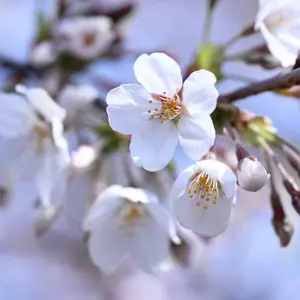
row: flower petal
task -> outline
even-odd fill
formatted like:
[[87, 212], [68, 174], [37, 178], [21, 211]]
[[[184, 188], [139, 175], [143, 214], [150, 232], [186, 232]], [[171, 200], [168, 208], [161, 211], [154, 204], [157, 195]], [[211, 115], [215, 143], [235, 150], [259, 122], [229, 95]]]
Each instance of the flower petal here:
[[163, 230], [167, 233], [174, 243], [178, 244], [180, 243], [180, 239], [177, 235], [175, 223], [172, 217], [164, 206], [158, 202], [152, 202], [147, 204], [147, 208], [152, 218], [160, 225], [162, 230]]
[[28, 101], [38, 113], [40, 113], [46, 120], [51, 122], [53, 118], [57, 117], [59, 119], [63, 121], [66, 115], [66, 111], [61, 107], [54, 102], [54, 101], [44, 89], [40, 88], [26, 88], [25, 86], [21, 85], [17, 85], [16, 87], [16, 91], [26, 97]]
[[294, 65], [297, 56], [296, 54], [289, 51], [286, 46], [281, 43], [269, 30], [264, 23], [258, 23], [257, 26], [260, 30], [266, 41], [269, 49], [273, 56], [277, 58], [281, 63], [283, 67], [288, 67]]
[[122, 195], [124, 188], [118, 185], [112, 185], [101, 193], [92, 206], [88, 215], [85, 219], [83, 223], [83, 230], [91, 230], [95, 228], [99, 228], [107, 219], [110, 215], [115, 213], [120, 206], [121, 206], [123, 202]]
[[185, 81], [183, 87], [183, 100], [185, 107], [191, 116], [198, 116], [200, 117], [204, 114], [211, 114], [215, 110], [219, 93], [215, 87], [216, 79], [215, 75], [213, 73], [206, 70], [200, 70], [192, 73]]
[[68, 172], [67, 172], [70, 161], [68, 155], [62, 151], [55, 149], [50, 149], [42, 154], [40, 158], [41, 159], [40, 163], [39, 168], [36, 174], [34, 180], [38, 194], [40, 199], [43, 204], [47, 205], [51, 203], [54, 197], [53, 196], [55, 193], [56, 198], [62, 200], [63, 194], [65, 193], [66, 189]]
[[178, 135], [176, 127], [172, 122], [169, 122], [162, 124], [158, 121], [154, 120], [147, 122], [141, 132], [133, 134], [131, 139], [130, 148], [132, 158], [136, 161], [143, 166], [144, 169], [154, 172], [164, 168], [171, 160], [173, 156], [176, 147], [178, 143]]
[[185, 115], [180, 118], [178, 125], [179, 138], [179, 142], [181, 146], [184, 151], [190, 158], [194, 160], [198, 160], [206, 154], [210, 149], [214, 143], [215, 139], [215, 130], [210, 116], [206, 115], [203, 115], [199, 118], [195, 119], [189, 115]]
[[[173, 210], [174, 214], [177, 218], [180, 224], [184, 227], [192, 230], [201, 236], [209, 238], [214, 237], [224, 231], [227, 227], [232, 207], [232, 203], [224, 197], [217, 200], [216, 204], [209, 203], [205, 204], [201, 204], [201, 206], [196, 206], [195, 201], [188, 197], [187, 193], [185, 193], [178, 198], [173, 200]], [[206, 204], [207, 209], [203, 209]]]
[[130, 243], [127, 243], [128, 249], [128, 253], [131, 259], [141, 268], [145, 271], [150, 272], [160, 263], [166, 259], [167, 259], [169, 252], [169, 238], [168, 233], [163, 230], [161, 230], [161, 226], [155, 220], [150, 218], [148, 221], [146, 226], [140, 226], [135, 228], [134, 235], [130, 240]]
[[173, 184], [170, 194], [170, 199], [175, 199], [182, 195], [185, 190], [186, 190], [189, 178], [191, 177], [194, 171], [195, 165], [192, 165], [188, 167], [182, 172], [180, 174], [177, 178]]
[[171, 58], [165, 54], [161, 53], [154, 53], [150, 55], [144, 54], [138, 57], [134, 65], [134, 71], [137, 81], [143, 85], [150, 93], [159, 94], [165, 93], [170, 96], [177, 92], [181, 89], [182, 85], [182, 78], [180, 68], [178, 64]]
[[90, 255], [94, 264], [104, 271], [109, 272], [114, 270], [120, 262], [122, 258], [125, 254], [127, 249], [128, 239], [123, 233], [119, 226], [118, 217], [114, 215], [109, 215], [106, 220], [102, 223], [100, 227], [92, 231], [89, 239], [88, 246]]
[[140, 85], [134, 84], [124, 84], [112, 90], [107, 94], [106, 101], [108, 105], [107, 111], [108, 115], [109, 123], [112, 129], [123, 134], [131, 134], [137, 130], [140, 126], [140, 122], [148, 121], [149, 117], [147, 113], [149, 105], [149, 101], [151, 98], [150, 94]]
[[35, 117], [30, 108], [26, 102], [23, 97], [13, 94], [0, 93], [0, 136], [4, 138], [11, 138], [18, 137], [22, 135], [26, 134], [31, 130], [35, 123]]

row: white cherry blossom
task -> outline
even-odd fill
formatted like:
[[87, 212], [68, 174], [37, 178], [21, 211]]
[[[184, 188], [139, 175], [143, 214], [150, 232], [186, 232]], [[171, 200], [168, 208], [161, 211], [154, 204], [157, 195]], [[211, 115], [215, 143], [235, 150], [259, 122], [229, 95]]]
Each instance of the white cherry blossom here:
[[112, 271], [121, 263], [122, 259], [128, 259], [136, 265], [146, 271], [152, 271], [162, 262], [168, 257], [170, 240], [171, 238], [177, 243], [180, 241], [176, 235], [174, 224], [167, 211], [158, 201], [156, 197], [146, 190], [131, 188], [124, 188], [118, 185], [113, 185], [102, 192], [93, 205], [83, 224], [84, 229], [91, 232], [88, 244], [91, 257], [95, 265], [104, 271]]
[[71, 53], [80, 58], [88, 60], [93, 59], [102, 54], [110, 47], [115, 37], [115, 34], [112, 27], [113, 25], [112, 21], [109, 17], [103, 16], [99, 16], [97, 17], [78, 17], [70, 19], [65, 19], [58, 24], [56, 35], [58, 42], [58, 49]]
[[256, 29], [260, 30], [266, 41], [270, 51], [282, 64], [285, 68], [294, 64], [300, 49], [300, 2], [297, 0], [259, 0], [259, 11], [256, 20]]
[[65, 111], [54, 102], [44, 89], [36, 88], [28, 89], [18, 84], [16, 91], [23, 95], [0, 93], [0, 136], [3, 142], [9, 144], [18, 140], [18, 155], [16, 156], [7, 163], [7, 167], [14, 176], [15, 182], [21, 180], [29, 180], [33, 182], [37, 191], [39, 199], [45, 206], [49, 205], [54, 194], [58, 197], [62, 197], [66, 182], [67, 170], [69, 163], [68, 146], [63, 134], [63, 126], [62, 122], [65, 117]]
[[161, 53], [154, 53], [150, 55], [144, 54], [139, 56], [134, 65], [134, 70], [137, 81], [141, 84], [124, 84], [110, 91], [106, 99], [108, 106], [107, 111], [110, 125], [112, 129], [126, 135], [131, 135], [130, 151], [135, 163], [150, 171], [156, 171], [165, 167], [171, 160], [178, 142], [188, 156], [193, 160], [197, 160], [207, 153], [215, 141], [215, 130], [210, 115], [216, 107], [218, 93], [215, 87], [216, 77], [210, 71], [200, 70], [192, 73], [183, 84], [180, 68], [174, 60], [165, 54]]
[[237, 186], [236, 182], [236, 178], [233, 172], [224, 164], [215, 160], [202, 160], [189, 167], [181, 173], [174, 183], [171, 192], [172, 207], [174, 215], [182, 226], [193, 231], [202, 236], [208, 238], [215, 237], [226, 229], [228, 224], [232, 208], [235, 202]]

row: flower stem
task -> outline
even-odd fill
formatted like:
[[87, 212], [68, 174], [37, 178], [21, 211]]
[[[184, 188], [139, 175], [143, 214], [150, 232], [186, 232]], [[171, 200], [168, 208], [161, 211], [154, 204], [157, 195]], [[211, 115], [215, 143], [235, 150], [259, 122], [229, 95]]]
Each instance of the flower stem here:
[[208, 5], [207, 13], [206, 13], [204, 26], [202, 39], [202, 43], [204, 44], [208, 44], [210, 40], [211, 29], [212, 25], [212, 20], [213, 10], [214, 6], [212, 6]]
[[254, 27], [253, 23], [245, 28], [236, 35], [234, 36], [224, 44], [222, 48], [225, 49], [226, 49], [234, 44], [241, 38], [251, 35], [255, 33]]

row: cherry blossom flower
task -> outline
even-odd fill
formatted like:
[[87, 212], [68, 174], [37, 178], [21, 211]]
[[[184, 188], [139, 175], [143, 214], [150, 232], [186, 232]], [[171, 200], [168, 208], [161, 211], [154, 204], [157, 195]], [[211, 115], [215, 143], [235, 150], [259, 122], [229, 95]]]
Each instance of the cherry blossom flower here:
[[240, 187], [247, 191], [255, 192], [259, 190], [265, 186], [268, 181], [270, 177], [270, 175], [262, 164], [257, 158], [252, 156], [248, 156], [239, 162], [238, 167], [237, 175], [238, 179], [238, 183]]
[[130, 146], [131, 155], [137, 165], [143, 166], [146, 170], [155, 171], [164, 168], [171, 160], [178, 142], [189, 157], [194, 160], [198, 160], [209, 151], [215, 140], [215, 130], [210, 115], [215, 108], [218, 93], [215, 87], [216, 78], [210, 71], [200, 70], [192, 73], [183, 84], [179, 66], [174, 60], [165, 54], [159, 53], [154, 53], [150, 55], [143, 54], [135, 61], [134, 70], [137, 81], [141, 84], [124, 84], [110, 91], [106, 99], [108, 106], [107, 111], [110, 125], [112, 129], [126, 135], [132, 134]]
[[300, 21], [299, 17], [300, 11], [300, 2], [297, 0], [260, 0], [260, 5], [256, 20], [256, 29], [260, 30], [263, 35], [272, 54], [281, 62], [284, 67], [292, 66], [294, 64], [300, 49]]
[[102, 54], [109, 48], [115, 36], [112, 26], [112, 21], [109, 17], [103, 16], [97, 17], [78, 17], [71, 19], [66, 19], [62, 21], [58, 25], [57, 31], [58, 47], [61, 51], [66, 51], [80, 58], [88, 60], [93, 59]]
[[100, 268], [105, 271], [111, 271], [117, 267], [123, 259], [129, 259], [139, 267], [146, 271], [152, 271], [156, 266], [167, 258], [169, 250], [170, 238], [178, 244], [179, 240], [176, 234], [174, 224], [167, 211], [158, 201], [156, 197], [146, 190], [131, 188], [124, 188], [118, 185], [113, 185], [103, 191], [95, 202], [85, 220], [83, 226], [85, 230], [90, 231], [90, 236], [88, 245], [91, 257], [94, 263]]
[[218, 235], [226, 229], [230, 216], [232, 208], [235, 202], [237, 189], [236, 178], [232, 171], [224, 164], [215, 160], [205, 160], [197, 162], [190, 166], [181, 173], [174, 183], [171, 192], [172, 207], [174, 215], [182, 226], [193, 231], [202, 236], [210, 238]]
[[14, 175], [15, 181], [22, 180], [29, 180], [33, 182], [36, 188], [40, 200], [45, 206], [49, 205], [54, 194], [58, 197], [62, 197], [66, 182], [67, 171], [69, 163], [69, 156], [67, 143], [63, 135], [63, 126], [62, 122], [65, 117], [65, 110], [58, 106], [50, 97], [45, 90], [38, 88], [27, 89], [26, 87], [19, 85], [15, 88], [21, 95], [0, 93], [0, 136], [2, 140], [8, 143], [15, 141], [19, 141], [18, 150], [18, 155], [7, 164]]

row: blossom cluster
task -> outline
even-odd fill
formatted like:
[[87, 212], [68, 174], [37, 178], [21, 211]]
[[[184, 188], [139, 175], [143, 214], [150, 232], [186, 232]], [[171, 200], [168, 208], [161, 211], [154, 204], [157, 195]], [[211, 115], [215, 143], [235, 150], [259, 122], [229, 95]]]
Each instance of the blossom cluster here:
[[[117, 19], [112, 12], [100, 15], [77, 15], [80, 10], [89, 11], [95, 4], [91, 0], [90, 5], [79, 6], [72, 3], [50, 31], [51, 40], [40, 35], [32, 52], [31, 62], [34, 68], [44, 71], [41, 81], [45, 89], [31, 86], [30, 80], [17, 84], [12, 92], [0, 92], [0, 120], [1, 166], [0, 199], [4, 190], [8, 200], [18, 184], [28, 182], [33, 186], [38, 205], [43, 211], [41, 218], [36, 221], [36, 232], [41, 235], [48, 230], [63, 208], [87, 235], [88, 246], [92, 261], [103, 271], [113, 271], [123, 260], [132, 263], [146, 271], [152, 271], [169, 257], [171, 242], [174, 246], [180, 244], [180, 232], [187, 230], [200, 237], [211, 238], [218, 236], [227, 228], [237, 196], [238, 187], [254, 193], [264, 187], [270, 178], [270, 174], [259, 160], [247, 152], [236, 134], [253, 146], [260, 146], [270, 156], [274, 155], [267, 144], [279, 139], [265, 119], [242, 114], [233, 104], [229, 108], [236, 113], [234, 120], [212, 119], [214, 113], [223, 109], [216, 86], [218, 74], [213, 73], [213, 68], [204, 68], [195, 61], [187, 72], [182, 74], [179, 64], [167, 54], [159, 52], [138, 55], [133, 67], [136, 83], [116, 85], [104, 83], [110, 90], [106, 95], [106, 101], [100, 99], [98, 87], [88, 84], [77, 84], [74, 77], [88, 66], [108, 53], [118, 53], [122, 37]], [[270, 52], [285, 67], [294, 66], [300, 48], [299, 1], [285, 0], [260, 0], [260, 7], [255, 24], [251, 28], [260, 31], [264, 37]], [[232, 168], [217, 155], [216, 136], [221, 133], [230, 139], [236, 152], [237, 161]], [[194, 162], [177, 176], [173, 173], [173, 182], [161, 193], [162, 187], [170, 177], [170, 167], [178, 147]], [[298, 198], [300, 191], [286, 179], [287, 186]], [[285, 145], [290, 158], [297, 152], [292, 146]], [[280, 231], [286, 219], [279, 220], [274, 217]], [[224, 120], [221, 132], [217, 132], [216, 123]], [[278, 164], [284, 177], [286, 171]], [[49, 74], [54, 74], [49, 85]], [[79, 213], [74, 211], [75, 206], [79, 206]], [[74, 188], [76, 196], [70, 196]], [[78, 184], [80, 193], [75, 189]]]

